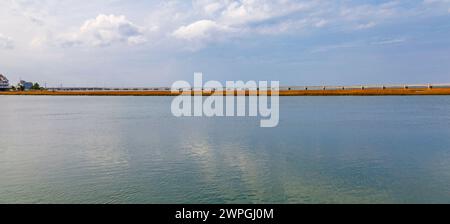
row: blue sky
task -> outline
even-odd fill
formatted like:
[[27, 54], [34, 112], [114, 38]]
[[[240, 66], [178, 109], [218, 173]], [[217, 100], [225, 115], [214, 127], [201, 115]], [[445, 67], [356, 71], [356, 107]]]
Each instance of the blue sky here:
[[313, 85], [399, 83], [450, 83], [450, 0], [342, 0], [338, 1], [320, 0], [213, 0], [174, 1], [138, 0], [133, 1], [113, 0], [80, 1], [76, 0], [1, 0], [0, 5], [0, 73], [6, 74], [12, 82], [17, 82], [20, 78], [53, 86], [63, 84], [67, 86], [167, 86], [178, 80], [192, 80], [194, 72], [203, 72], [206, 80], [280, 80], [282, 85]]

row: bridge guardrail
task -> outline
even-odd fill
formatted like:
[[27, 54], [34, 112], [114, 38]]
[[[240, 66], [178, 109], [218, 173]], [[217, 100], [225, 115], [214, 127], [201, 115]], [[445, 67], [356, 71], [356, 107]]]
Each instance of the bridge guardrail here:
[[[450, 83], [446, 83], [442, 84], [397, 84], [375, 85], [365, 85], [337, 86], [281, 86], [278, 90], [285, 91], [297, 91], [320, 90], [354, 90], [377, 89], [416, 89], [439, 88], [450, 88]], [[53, 91], [171, 91], [171, 88], [165, 87], [134, 87], [126, 88], [104, 87], [106, 88], [98, 87], [51, 87], [46, 90]], [[234, 89], [239, 91], [248, 90], [250, 89]], [[223, 88], [223, 92], [229, 89]], [[189, 89], [185, 89], [184, 91], [189, 91]]]

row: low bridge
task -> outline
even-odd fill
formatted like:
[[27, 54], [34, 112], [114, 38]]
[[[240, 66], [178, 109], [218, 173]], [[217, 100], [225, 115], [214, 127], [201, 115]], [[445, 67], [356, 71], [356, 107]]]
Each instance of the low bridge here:
[[[363, 85], [341, 86], [283, 86], [278, 89], [281, 91], [297, 91], [320, 90], [354, 90], [377, 89], [421, 89], [444, 88], [450, 88], [450, 83], [445, 84], [399, 84], [377, 85]], [[52, 87], [46, 89], [49, 91], [59, 91], [57, 92], [66, 91], [80, 92], [89, 91], [93, 91], [97, 92], [102, 91], [153, 91], [157, 92], [166, 91], [171, 91], [171, 88], [167, 87], [145, 88], [140, 87], [128, 88], [119, 88], [97, 87]], [[233, 90], [224, 88], [222, 89], [211, 89], [220, 91]], [[256, 89], [234, 89], [237, 90], [258, 90]], [[180, 89], [178, 90], [190, 91], [194, 89]]]

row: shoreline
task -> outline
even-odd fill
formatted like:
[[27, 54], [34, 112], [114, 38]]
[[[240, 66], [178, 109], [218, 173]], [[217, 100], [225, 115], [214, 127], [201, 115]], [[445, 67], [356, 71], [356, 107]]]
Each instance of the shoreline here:
[[[450, 88], [411, 88], [409, 89], [400, 88], [396, 89], [363, 89], [341, 90], [279, 90], [279, 96], [411, 96], [418, 95], [416, 96], [425, 95], [450, 95]], [[182, 94], [178, 93], [173, 93], [170, 91], [10, 91], [6, 92], [0, 92], [0, 96], [4, 95], [27, 96], [178, 96]], [[226, 92], [221, 91], [211, 93], [211, 92], [203, 91], [205, 92], [194, 92], [182, 93], [185, 95], [193, 95], [202, 94], [205, 96], [209, 96], [213, 94], [225, 96]], [[234, 96], [250, 95], [259, 95], [258, 91], [235, 91]], [[271, 96], [271, 90], [266, 94]]]

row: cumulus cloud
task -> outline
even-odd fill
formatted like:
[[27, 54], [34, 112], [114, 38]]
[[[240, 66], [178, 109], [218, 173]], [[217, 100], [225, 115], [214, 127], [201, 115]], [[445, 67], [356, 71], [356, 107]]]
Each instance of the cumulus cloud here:
[[[290, 0], [195, 0], [193, 2], [194, 17], [193, 22], [181, 25], [173, 31], [172, 36], [176, 38], [193, 42], [205, 44], [207, 42], [215, 41], [237, 36], [241, 36], [249, 34], [272, 34], [283, 33], [304, 26], [305, 20], [285, 20], [282, 18], [308, 9], [320, 1], [306, 1], [302, 2]], [[317, 27], [322, 27], [326, 25], [326, 21], [322, 19], [315, 19], [312, 26]]]
[[182, 39], [192, 40], [197, 39], [207, 39], [211, 38], [211, 35], [215, 33], [222, 32], [226, 32], [232, 30], [228, 27], [223, 25], [221, 25], [214, 21], [208, 20], [200, 20], [189, 25], [178, 28], [173, 34], [176, 37]]
[[[0, 9], [13, 12], [21, 17], [25, 17], [37, 24], [42, 25], [28, 41], [32, 47], [49, 45], [68, 46], [109, 46], [114, 44], [131, 45], [140, 44], [151, 41], [185, 44], [189, 41], [196, 45], [222, 41], [235, 38], [248, 37], [257, 38], [264, 35], [275, 35], [312, 33], [318, 30], [332, 29], [336, 31], [362, 32], [367, 29], [382, 28], [384, 24], [395, 22], [395, 19], [433, 15], [439, 11], [440, 15], [446, 13], [450, 5], [450, 0], [422, 0], [411, 2], [406, 0], [384, 1], [358, 1], [354, 0], [342, 1], [316, 0], [193, 0], [189, 1], [181, 0], [162, 1], [155, 3], [147, 2], [140, 4], [129, 3], [123, 4], [119, 1], [101, 0], [81, 4], [70, 1], [44, 0], [40, 1], [24, 0], [9, 0], [4, 3], [0, 1]], [[107, 15], [101, 14], [94, 18], [85, 15], [96, 15], [100, 9], [114, 12], [118, 5], [124, 7], [121, 13], [136, 12], [134, 18], [138, 20], [132, 22], [122, 15]], [[72, 11], [78, 10], [77, 13], [65, 15], [56, 12], [59, 7], [70, 8], [73, 4], [78, 6]], [[5, 20], [11, 15], [4, 15]], [[115, 8], [108, 8], [111, 4]], [[87, 18], [93, 18], [83, 22]]]
[[[306, 10], [319, 1], [309, 1], [301, 2], [289, 0], [243, 0], [239, 1], [227, 0], [193, 0], [194, 10], [198, 9], [198, 14], [202, 15], [208, 19], [197, 20], [189, 24], [178, 27], [174, 32], [174, 36], [180, 39], [191, 40], [202, 40], [209, 39], [231, 33], [241, 33], [243, 34], [252, 32], [261, 33], [270, 33], [279, 30], [285, 30], [289, 24], [298, 24], [298, 22], [289, 21], [275, 22], [279, 25], [267, 25], [262, 23], [269, 21], [280, 19], [293, 13]], [[325, 26], [325, 20], [321, 20], [315, 23], [318, 27]]]
[[193, 3], [194, 10], [198, 10], [194, 13], [195, 20], [191, 23], [185, 24], [177, 28], [173, 33], [176, 38], [193, 41], [197, 40], [212, 40], [215, 38], [223, 37], [232, 32], [237, 35], [227, 35], [232, 37], [239, 35], [252, 35], [259, 34], [264, 35], [268, 34], [273, 35], [278, 35], [300, 31], [322, 29], [332, 25], [337, 25], [343, 29], [349, 29], [358, 30], [369, 29], [379, 25], [384, 21], [396, 17], [403, 16], [407, 13], [405, 8], [400, 6], [400, 1], [394, 1], [382, 3], [361, 3], [349, 1], [340, 2], [320, 0], [307, 0], [303, 1], [287, 0], [194, 0]]
[[0, 49], [13, 49], [14, 47], [14, 42], [12, 38], [10, 37], [8, 37], [0, 33]]
[[65, 46], [86, 45], [91, 46], [108, 46], [117, 43], [124, 43], [130, 45], [135, 45], [144, 43], [147, 41], [144, 33], [144, 29], [127, 20], [125, 16], [106, 15], [102, 14], [93, 19], [87, 20], [79, 29], [78, 31], [62, 35], [62, 44]]

